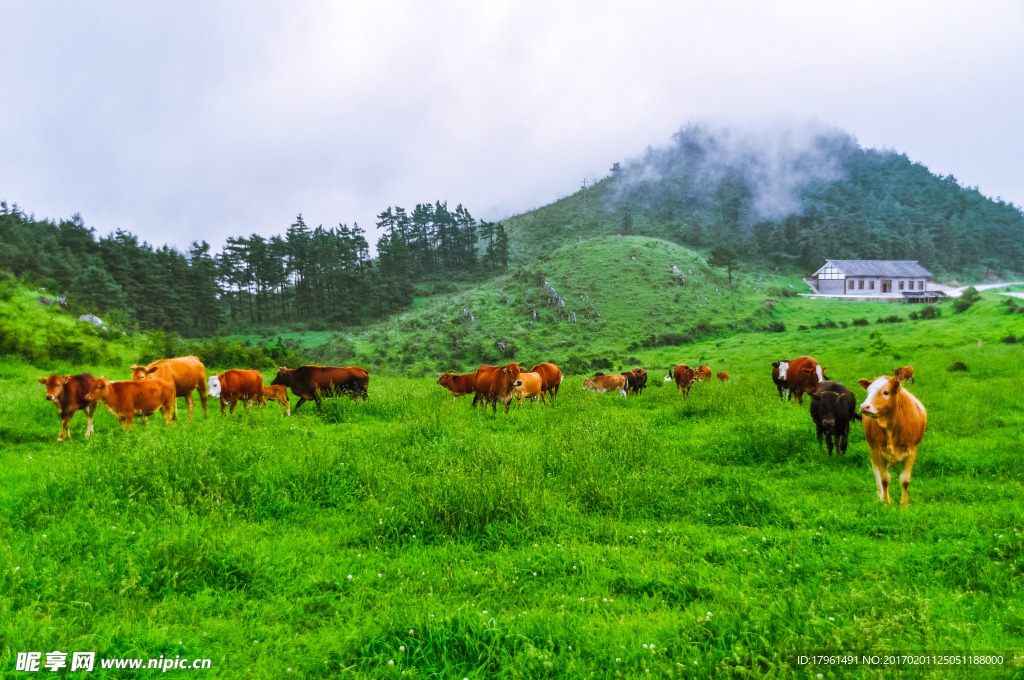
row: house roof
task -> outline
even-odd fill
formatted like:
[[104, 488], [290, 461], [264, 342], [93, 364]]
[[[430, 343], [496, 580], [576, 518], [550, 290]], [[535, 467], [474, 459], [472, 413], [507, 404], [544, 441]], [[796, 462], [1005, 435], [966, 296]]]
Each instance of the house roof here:
[[[826, 265], [831, 264], [843, 274], [847, 276], [873, 276], [918, 278], [922, 277], [931, 278], [931, 273], [915, 261], [869, 260], [835, 260], [831, 259], [826, 261]], [[817, 276], [824, 268], [823, 265], [813, 276]]]

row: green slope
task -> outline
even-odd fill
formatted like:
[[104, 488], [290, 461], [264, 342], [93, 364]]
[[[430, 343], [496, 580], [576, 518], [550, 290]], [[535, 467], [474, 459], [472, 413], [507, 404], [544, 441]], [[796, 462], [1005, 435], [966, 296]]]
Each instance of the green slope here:
[[784, 278], [741, 278], [730, 288], [724, 271], [710, 268], [701, 256], [677, 244], [643, 237], [603, 237], [569, 245], [509, 274], [453, 295], [422, 301], [416, 308], [362, 332], [335, 335], [331, 340], [306, 352], [315, 360], [348, 361], [386, 371], [400, 370], [414, 375], [450, 370], [469, 370], [483, 363], [513, 360], [528, 364], [553, 360], [574, 373], [627, 364], [643, 348], [687, 343], [700, 338], [780, 326], [763, 300], [783, 295]]

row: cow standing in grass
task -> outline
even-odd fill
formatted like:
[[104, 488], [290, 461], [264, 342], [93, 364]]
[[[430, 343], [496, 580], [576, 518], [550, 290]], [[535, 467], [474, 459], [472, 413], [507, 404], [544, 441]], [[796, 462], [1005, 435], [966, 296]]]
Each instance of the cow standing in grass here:
[[824, 435], [830, 457], [833, 453], [833, 445], [844, 456], [847, 448], [851, 420], [861, 419], [857, 412], [856, 398], [851, 391], [840, 382], [826, 381], [819, 384], [816, 392], [811, 394], [810, 413], [816, 427], [816, 433], [819, 446], [819, 453], [822, 453], [822, 440]]
[[508, 413], [511, 400], [514, 396], [513, 389], [522, 385], [519, 364], [513, 362], [501, 367], [491, 366], [482, 366], [478, 368], [475, 381], [476, 389], [473, 402], [474, 407], [479, 400], [483, 403], [484, 410], [488, 402], [492, 404], [495, 413], [499, 402], [505, 405], [505, 413]]
[[900, 478], [902, 490], [901, 506], [909, 505], [909, 486], [917, 447], [920, 443], [926, 430], [927, 420], [926, 412], [921, 402], [903, 387], [901, 382], [892, 376], [881, 376], [870, 382], [865, 379], [858, 380], [858, 384], [867, 391], [867, 397], [860, 407], [865, 434], [870, 451], [877, 487], [879, 499], [887, 504], [891, 503], [889, 491], [890, 477], [889, 466], [901, 462], [905, 463]]
[[87, 418], [87, 428], [84, 436], [88, 437], [94, 433], [93, 423], [97, 402], [86, 398], [96, 379], [89, 373], [74, 375], [50, 375], [45, 378], [39, 378], [38, 382], [46, 386], [46, 399], [55, 404], [62, 422], [61, 428], [56, 441], [70, 441], [69, 423], [74, 414], [80, 410], [84, 412]]

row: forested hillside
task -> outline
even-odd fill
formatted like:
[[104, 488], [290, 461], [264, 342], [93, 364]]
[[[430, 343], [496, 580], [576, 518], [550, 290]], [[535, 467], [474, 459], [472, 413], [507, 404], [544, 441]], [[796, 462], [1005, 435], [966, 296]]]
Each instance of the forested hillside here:
[[391, 206], [377, 215], [375, 254], [359, 224], [309, 227], [300, 216], [281, 235], [230, 236], [221, 246], [197, 241], [184, 253], [164, 245], [151, 245], [125, 229], [101, 236], [77, 214], [59, 222], [37, 220], [15, 205], [0, 202], [0, 268], [67, 294], [89, 310], [111, 314], [119, 322], [196, 337], [255, 331], [270, 332], [304, 327], [323, 331], [369, 324], [409, 309], [415, 299], [454, 293], [465, 286], [533, 266], [564, 245], [610, 235], [655, 237], [694, 249], [716, 266], [760, 272], [777, 267], [784, 273], [807, 275], [827, 258], [917, 259], [939, 277], [978, 280], [986, 273], [1008, 276], [1024, 272], [1024, 214], [1018, 206], [983, 196], [976, 188], [964, 187], [952, 176], [940, 177], [896, 151], [863, 149], [851, 135], [828, 127], [762, 133], [687, 125], [677, 132], [668, 148], [648, 149], [642, 158], [614, 164], [608, 177], [583, 191], [499, 224], [476, 220], [461, 204], [451, 211], [444, 201], [419, 204], [411, 211]]
[[418, 204], [410, 215], [402, 207], [389, 207], [378, 216], [376, 258], [371, 258], [365, 232], [358, 226], [308, 227], [300, 214], [283, 235], [229, 237], [216, 253], [208, 242], [193, 242], [187, 253], [141, 241], [136, 235], [121, 229], [99, 238], [78, 214], [59, 222], [39, 221], [16, 206], [0, 201], [0, 270], [28, 276], [42, 285], [66, 292], [87, 308], [104, 312], [121, 311], [144, 328], [161, 329], [194, 336], [211, 335], [229, 329], [313, 321], [347, 325], [370, 321], [407, 308], [413, 299], [415, 284], [453, 278], [489, 277], [508, 268], [508, 241], [502, 225], [478, 221], [460, 204], [452, 211], [440, 200], [434, 204]]
[[985, 197], [975, 188], [961, 186], [954, 176], [940, 177], [896, 151], [862, 148], [851, 135], [828, 127], [758, 133], [687, 125], [674, 134], [672, 146], [660, 149], [648, 148], [642, 158], [614, 164], [608, 177], [589, 189], [506, 222], [515, 260], [534, 258], [564, 243], [601, 234], [640, 234], [666, 239], [710, 252], [716, 248], [742, 262], [767, 262], [780, 266], [793, 265], [806, 274], [818, 268], [825, 259], [916, 259], [935, 273], [972, 278], [989, 269], [1004, 273], [1024, 271], [1024, 214], [1019, 206]]

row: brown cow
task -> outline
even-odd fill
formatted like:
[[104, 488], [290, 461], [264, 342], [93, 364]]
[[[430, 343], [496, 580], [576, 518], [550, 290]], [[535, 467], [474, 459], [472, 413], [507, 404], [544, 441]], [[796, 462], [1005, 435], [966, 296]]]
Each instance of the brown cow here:
[[175, 386], [173, 382], [156, 379], [148, 379], [140, 381], [108, 381], [104, 375], [96, 381], [86, 397], [92, 400], [104, 402], [110, 411], [119, 421], [122, 429], [132, 430], [135, 415], [142, 415], [143, 425], [147, 425], [147, 417], [162, 408], [166, 425], [170, 425], [176, 408]]
[[695, 381], [695, 370], [685, 365], [675, 365], [669, 372], [665, 379], [665, 382], [674, 381], [678, 390], [683, 392], [684, 396], [688, 396], [690, 388]]
[[436, 382], [450, 391], [453, 397], [453, 404], [458, 396], [459, 397], [472, 394], [475, 390], [476, 373], [466, 374], [450, 373], [442, 373]]
[[260, 405], [265, 406], [268, 400], [273, 401], [279, 401], [283, 415], [290, 415], [290, 402], [288, 394], [288, 388], [284, 385], [264, 385], [262, 389], [262, 395], [260, 399]]
[[909, 505], [909, 485], [917, 448], [926, 430], [927, 418], [925, 409], [919, 400], [902, 387], [902, 383], [893, 376], [881, 376], [870, 382], [865, 379], [858, 380], [858, 384], [867, 391], [867, 397], [860, 407], [861, 414], [868, 417], [862, 418], [866, 441], [870, 449], [879, 499], [888, 504], [892, 502], [889, 493], [890, 474], [888, 470], [889, 466], [905, 460], [900, 479], [902, 488], [901, 506]]
[[543, 381], [543, 391], [548, 395], [553, 405], [563, 377], [559, 367], [555, 364], [551, 363], [543, 363], [534, 366], [530, 371], [532, 373], [539, 373]]
[[365, 369], [358, 367], [331, 367], [307, 365], [293, 370], [282, 366], [271, 384], [286, 386], [299, 397], [295, 410], [308, 400], [316, 401], [318, 410], [322, 410], [321, 396], [334, 396], [348, 393], [353, 399], [368, 398], [368, 374]]
[[74, 375], [51, 375], [46, 378], [38, 378], [38, 382], [46, 386], [46, 399], [54, 403], [62, 422], [61, 429], [57, 438], [58, 442], [66, 440], [70, 441], [69, 423], [74, 414], [81, 409], [87, 418], [86, 438], [94, 432], [93, 421], [97, 403], [86, 396], [95, 382], [95, 378], [89, 373]]
[[728, 373], [723, 371], [724, 372], [718, 372], [716, 376], [718, 380], [724, 382], [729, 380], [729, 375]]
[[534, 372], [520, 372], [521, 385], [513, 387], [513, 394], [521, 407], [523, 400], [528, 398], [535, 403], [539, 397], [543, 403], [547, 404], [543, 388], [543, 379], [540, 373]]
[[505, 405], [505, 413], [508, 413], [514, 387], [522, 386], [519, 364], [512, 362], [503, 367], [489, 366], [482, 366], [478, 368], [475, 381], [476, 389], [474, 397], [473, 407], [478, 401], [482, 401], [485, 409], [488, 402], [492, 404], [495, 413], [499, 402]]
[[[206, 369], [197, 356], [175, 358], [158, 360], [146, 366], [132, 365], [132, 380], [140, 380], [153, 378], [170, 381], [175, 385], [176, 397], [182, 397], [186, 399], [188, 416], [191, 417], [194, 409], [192, 390], [198, 390], [204, 412], [204, 416], [208, 418], [207, 403], [207, 388]], [[177, 411], [176, 406], [173, 417], [177, 420]]]
[[694, 370], [694, 382], [702, 382], [712, 377], [712, 371], [710, 367], [705, 365], [703, 365]]
[[596, 375], [592, 378], [585, 379], [583, 385], [582, 389], [586, 391], [592, 391], [596, 393], [603, 393], [617, 390], [623, 397], [627, 396], [627, 389], [628, 383], [625, 375], [621, 374], [615, 374], [613, 375]]
[[632, 394], [639, 395], [646, 386], [648, 376], [645, 369], [639, 367], [626, 372], [620, 373], [626, 378], [627, 388], [627, 393]]
[[817, 391], [819, 383], [828, 379], [824, 374], [824, 368], [814, 359], [808, 356], [802, 356], [788, 362], [788, 366], [784, 371], [780, 365], [780, 378], [784, 379], [789, 390], [789, 398], [796, 396], [798, 404], [802, 404], [802, 397], [803, 393], [812, 394]]
[[905, 366], [895, 369], [894, 370], [894, 375], [897, 380], [901, 382], [906, 382], [915, 383], [916, 381], [914, 377], [914, 370], [912, 366]]
[[210, 376], [208, 383], [208, 396], [220, 398], [220, 413], [224, 414], [225, 404], [230, 403], [229, 413], [233, 413], [238, 401], [242, 400], [246, 409], [253, 403], [259, 403], [263, 397], [263, 378], [258, 370], [232, 369], [219, 374]]

